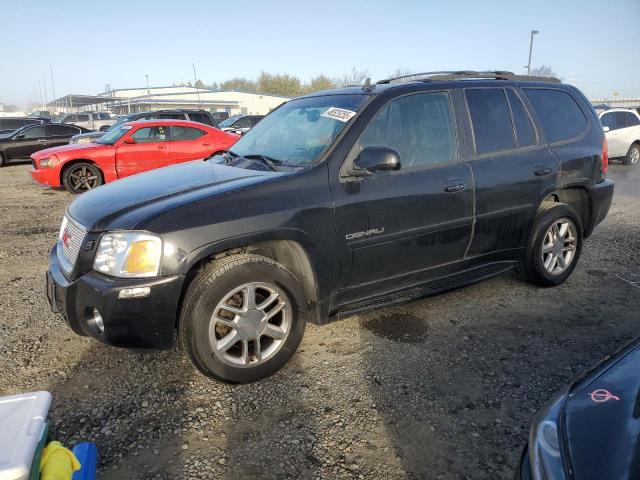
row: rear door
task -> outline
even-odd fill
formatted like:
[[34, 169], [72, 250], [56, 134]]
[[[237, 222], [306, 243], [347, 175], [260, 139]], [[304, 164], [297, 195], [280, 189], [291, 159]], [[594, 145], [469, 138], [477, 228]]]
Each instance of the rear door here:
[[469, 166], [459, 160], [457, 135], [452, 107], [448, 91], [409, 94], [389, 101], [378, 112], [354, 144], [343, 165], [341, 172], [352, 164], [362, 149], [369, 147], [387, 147], [396, 150], [400, 157], [401, 166], [400, 170], [374, 173], [355, 181], [343, 177], [334, 179], [331, 187], [336, 206], [336, 226], [339, 251], [344, 252], [342, 282], [343, 289], [350, 289], [342, 294], [341, 301], [351, 301], [378, 293], [391, 291], [424, 281], [432, 268], [462, 259], [470, 238], [473, 220], [473, 181]]
[[45, 127], [49, 147], [53, 147], [68, 144], [70, 139], [72, 136], [80, 133], [80, 128], [68, 125], [47, 124]]
[[170, 159], [172, 164], [193, 160], [205, 158], [209, 156], [214, 150], [215, 146], [212, 141], [203, 129], [186, 126], [171, 126], [170, 131], [171, 135], [169, 145]]
[[150, 170], [163, 167], [170, 163], [170, 158], [168, 144], [168, 126], [150, 126], [139, 128], [127, 136], [135, 140], [134, 144], [122, 143], [117, 147], [116, 154], [116, 166], [118, 177], [120, 178]]
[[517, 254], [516, 250], [522, 247], [531, 221], [539, 205], [541, 192], [540, 176], [554, 174], [552, 155], [541, 140], [530, 115], [516, 90], [509, 88], [480, 87], [463, 89], [471, 122], [472, 140], [472, 153], [470, 162], [475, 180], [476, 196], [476, 217], [473, 236], [467, 255], [473, 257], [501, 251], [508, 257]]

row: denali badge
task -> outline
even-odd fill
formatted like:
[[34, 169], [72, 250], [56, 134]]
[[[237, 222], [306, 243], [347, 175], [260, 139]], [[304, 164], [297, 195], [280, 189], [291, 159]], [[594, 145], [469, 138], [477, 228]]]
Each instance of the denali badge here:
[[346, 235], [346, 240], [359, 239], [357, 238], [367, 237], [373, 235], [384, 233], [384, 227], [380, 227], [382, 228], [378, 228], [370, 229], [366, 231], [357, 232], [349, 234]]

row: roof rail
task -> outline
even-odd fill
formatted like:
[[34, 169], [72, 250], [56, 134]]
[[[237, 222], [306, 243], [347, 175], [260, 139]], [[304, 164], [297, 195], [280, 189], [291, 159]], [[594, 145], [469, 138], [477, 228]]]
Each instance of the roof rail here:
[[396, 81], [408, 79], [408, 81], [442, 81], [464, 79], [493, 79], [502, 80], [525, 81], [545, 82], [554, 83], [561, 83], [560, 80], [554, 77], [547, 77], [524, 75], [517, 75], [512, 72], [506, 71], [478, 71], [463, 70], [459, 71], [437, 71], [412, 74], [381, 80], [375, 84], [389, 84]]

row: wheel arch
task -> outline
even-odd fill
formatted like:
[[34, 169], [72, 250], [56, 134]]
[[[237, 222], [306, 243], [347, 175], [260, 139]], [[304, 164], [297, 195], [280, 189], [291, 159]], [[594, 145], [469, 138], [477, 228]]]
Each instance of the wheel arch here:
[[60, 170], [60, 176], [59, 180], [61, 185], [63, 185], [64, 176], [67, 170], [76, 164], [81, 163], [87, 163], [92, 165], [99, 170], [102, 176], [104, 182], [105, 173], [101, 167], [94, 161], [89, 159], [85, 159], [79, 158], [80, 159], [75, 159], [65, 162], [62, 166]]
[[259, 235], [252, 239], [238, 239], [232, 242], [218, 243], [209, 245], [200, 249], [198, 253], [191, 258], [185, 266], [185, 280], [183, 285], [179, 307], [180, 311], [184, 297], [191, 283], [209, 262], [227, 256], [243, 253], [251, 253], [267, 257], [289, 269], [300, 283], [307, 304], [308, 320], [315, 323], [319, 322], [320, 317], [318, 308], [320, 296], [320, 290], [312, 256], [310, 249], [301, 239], [280, 236], [268, 238], [263, 235]]
[[569, 205], [579, 213], [583, 228], [585, 238], [591, 233], [592, 229], [591, 221], [592, 217], [591, 212], [592, 212], [591, 197], [587, 188], [580, 186], [572, 186], [566, 188], [556, 189], [545, 196], [542, 202], [555, 202], [564, 203]]

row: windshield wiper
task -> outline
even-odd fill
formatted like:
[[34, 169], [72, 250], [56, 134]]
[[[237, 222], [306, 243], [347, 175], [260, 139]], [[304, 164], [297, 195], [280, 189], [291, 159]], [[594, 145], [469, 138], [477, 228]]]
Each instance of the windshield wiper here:
[[[230, 165], [234, 158], [236, 158], [240, 156], [234, 152], [230, 150], [226, 150], [222, 155], [224, 160], [225, 165]], [[213, 157], [208, 157], [211, 158]]]
[[283, 165], [283, 162], [277, 159], [272, 158], [268, 156], [260, 154], [251, 154], [247, 155], [243, 155], [243, 158], [251, 160], [259, 160], [268, 166], [271, 170], [275, 171], [279, 171], [278, 165]]

